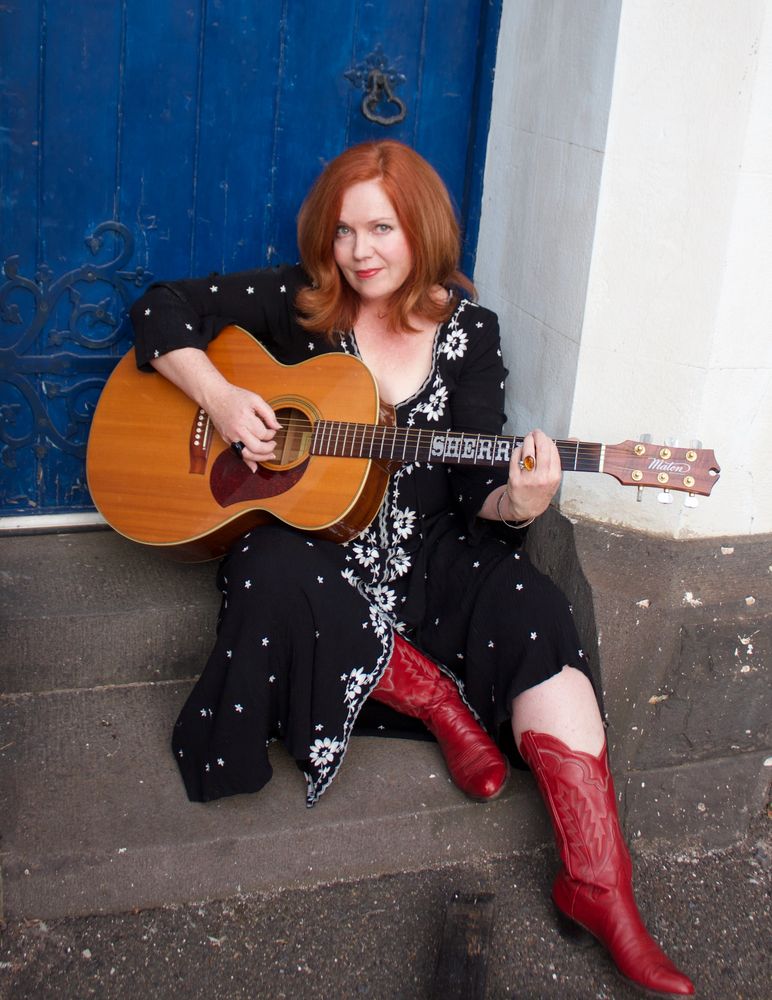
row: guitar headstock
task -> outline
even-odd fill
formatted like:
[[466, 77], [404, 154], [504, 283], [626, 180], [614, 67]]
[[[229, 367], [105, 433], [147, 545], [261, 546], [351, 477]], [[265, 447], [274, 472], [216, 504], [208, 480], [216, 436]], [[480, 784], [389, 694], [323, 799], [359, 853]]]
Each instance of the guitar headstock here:
[[602, 471], [610, 474], [624, 485], [657, 488], [709, 496], [720, 475], [720, 469], [712, 449], [682, 448], [628, 440], [616, 445], [606, 445], [603, 458]]

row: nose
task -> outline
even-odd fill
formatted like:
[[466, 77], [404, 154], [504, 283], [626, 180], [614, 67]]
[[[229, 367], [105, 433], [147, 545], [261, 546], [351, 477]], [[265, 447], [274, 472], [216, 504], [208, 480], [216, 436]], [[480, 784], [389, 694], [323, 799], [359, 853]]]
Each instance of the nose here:
[[368, 258], [372, 255], [372, 247], [370, 235], [367, 231], [355, 234], [353, 250], [353, 256], [355, 260], [364, 260]]

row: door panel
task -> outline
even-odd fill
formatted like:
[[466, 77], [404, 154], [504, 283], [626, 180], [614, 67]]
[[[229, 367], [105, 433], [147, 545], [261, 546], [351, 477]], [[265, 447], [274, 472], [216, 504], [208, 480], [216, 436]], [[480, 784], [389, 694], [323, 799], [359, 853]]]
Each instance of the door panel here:
[[[399, 0], [378, 6], [364, 0], [334, 0], [312, 5], [293, 0], [208, 0], [166, 4], [142, 0], [95, 0], [79, 6], [65, 0], [5, 0], [0, 13], [0, 219], [0, 516], [92, 510], [83, 472], [89, 420], [104, 380], [131, 343], [126, 308], [151, 280], [242, 269], [258, 264], [296, 259], [295, 218], [303, 196], [323, 164], [353, 142], [388, 135], [413, 145], [433, 163], [448, 184], [467, 231], [466, 269], [472, 270], [500, 0]], [[406, 104], [405, 120], [390, 126], [375, 125], [361, 113], [367, 68], [379, 63], [394, 74], [394, 92]]]

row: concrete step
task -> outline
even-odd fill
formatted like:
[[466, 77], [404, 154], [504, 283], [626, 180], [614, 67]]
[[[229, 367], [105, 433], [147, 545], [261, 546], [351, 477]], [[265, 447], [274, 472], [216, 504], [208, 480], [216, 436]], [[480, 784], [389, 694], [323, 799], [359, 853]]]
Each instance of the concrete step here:
[[0, 539], [0, 646], [3, 650], [2, 685], [5, 692], [44, 691], [191, 677], [198, 674], [211, 646], [219, 596], [215, 584], [216, 562], [191, 565], [176, 563], [157, 550], [135, 544], [109, 530], [67, 534], [20, 536]]
[[189, 804], [168, 745], [173, 721], [189, 687], [187, 683], [167, 682], [7, 696], [0, 701], [0, 771], [4, 916], [10, 919], [124, 911], [198, 899], [223, 898], [245, 892], [332, 883], [342, 879], [415, 870], [472, 859], [485, 860], [549, 841], [551, 835], [528, 774], [516, 773], [499, 801], [485, 805], [471, 802], [451, 785], [436, 743], [355, 736], [337, 779], [314, 808], [306, 808], [304, 777], [279, 744], [272, 746], [273, 779], [261, 793], [204, 804]]
[[[263, 792], [199, 806], [188, 803], [168, 745], [173, 721], [211, 646], [219, 597], [214, 584], [215, 564], [181, 565], [106, 531], [0, 539], [0, 814], [3, 914], [17, 919], [125, 910], [282, 887], [326, 884], [347, 878], [422, 870], [461, 861], [480, 863], [550, 842], [549, 828], [529, 774], [515, 773], [503, 798], [485, 806], [468, 801], [450, 783], [437, 747], [433, 743], [355, 737], [338, 778], [313, 810], [305, 808], [303, 777], [279, 745], [273, 747], [274, 779]], [[529, 541], [542, 565], [567, 590], [582, 635], [598, 637], [587, 648], [600, 674], [612, 721], [609, 738], [623, 823], [632, 842], [719, 847], [741, 840], [768, 799], [770, 694], [768, 664], [772, 646], [772, 538], [674, 543], [546, 515], [540, 518]]]

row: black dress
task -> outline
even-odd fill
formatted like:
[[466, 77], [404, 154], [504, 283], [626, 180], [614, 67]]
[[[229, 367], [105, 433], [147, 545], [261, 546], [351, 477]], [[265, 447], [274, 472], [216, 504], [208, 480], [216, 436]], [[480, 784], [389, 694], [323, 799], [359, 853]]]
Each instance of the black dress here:
[[[475, 516], [491, 489], [506, 481], [506, 471], [413, 462], [393, 474], [377, 517], [358, 538], [341, 546], [277, 524], [259, 526], [236, 543], [220, 567], [218, 579], [223, 596], [215, 646], [202, 674], [182, 709], [173, 734], [173, 748], [190, 799], [201, 801], [260, 789], [272, 776], [266, 745], [279, 738], [307, 776], [307, 804], [312, 805], [331, 782], [342, 762], [356, 719], [390, 659], [395, 630], [434, 658], [457, 682], [464, 698], [492, 735], [508, 720], [512, 698], [570, 665], [590, 675], [565, 597], [517, 547], [517, 533]], [[227, 325], [235, 322], [253, 334], [283, 363], [294, 363], [329, 350], [358, 353], [353, 332], [342, 333], [334, 347], [298, 326], [293, 306], [296, 293], [309, 279], [297, 266], [153, 286], [132, 308], [138, 364], [147, 368], [152, 358], [183, 346], [203, 347]], [[418, 392], [396, 406], [399, 426], [501, 433], [505, 380], [496, 315], [469, 300], [459, 299], [451, 318], [436, 331], [431, 372]]]

